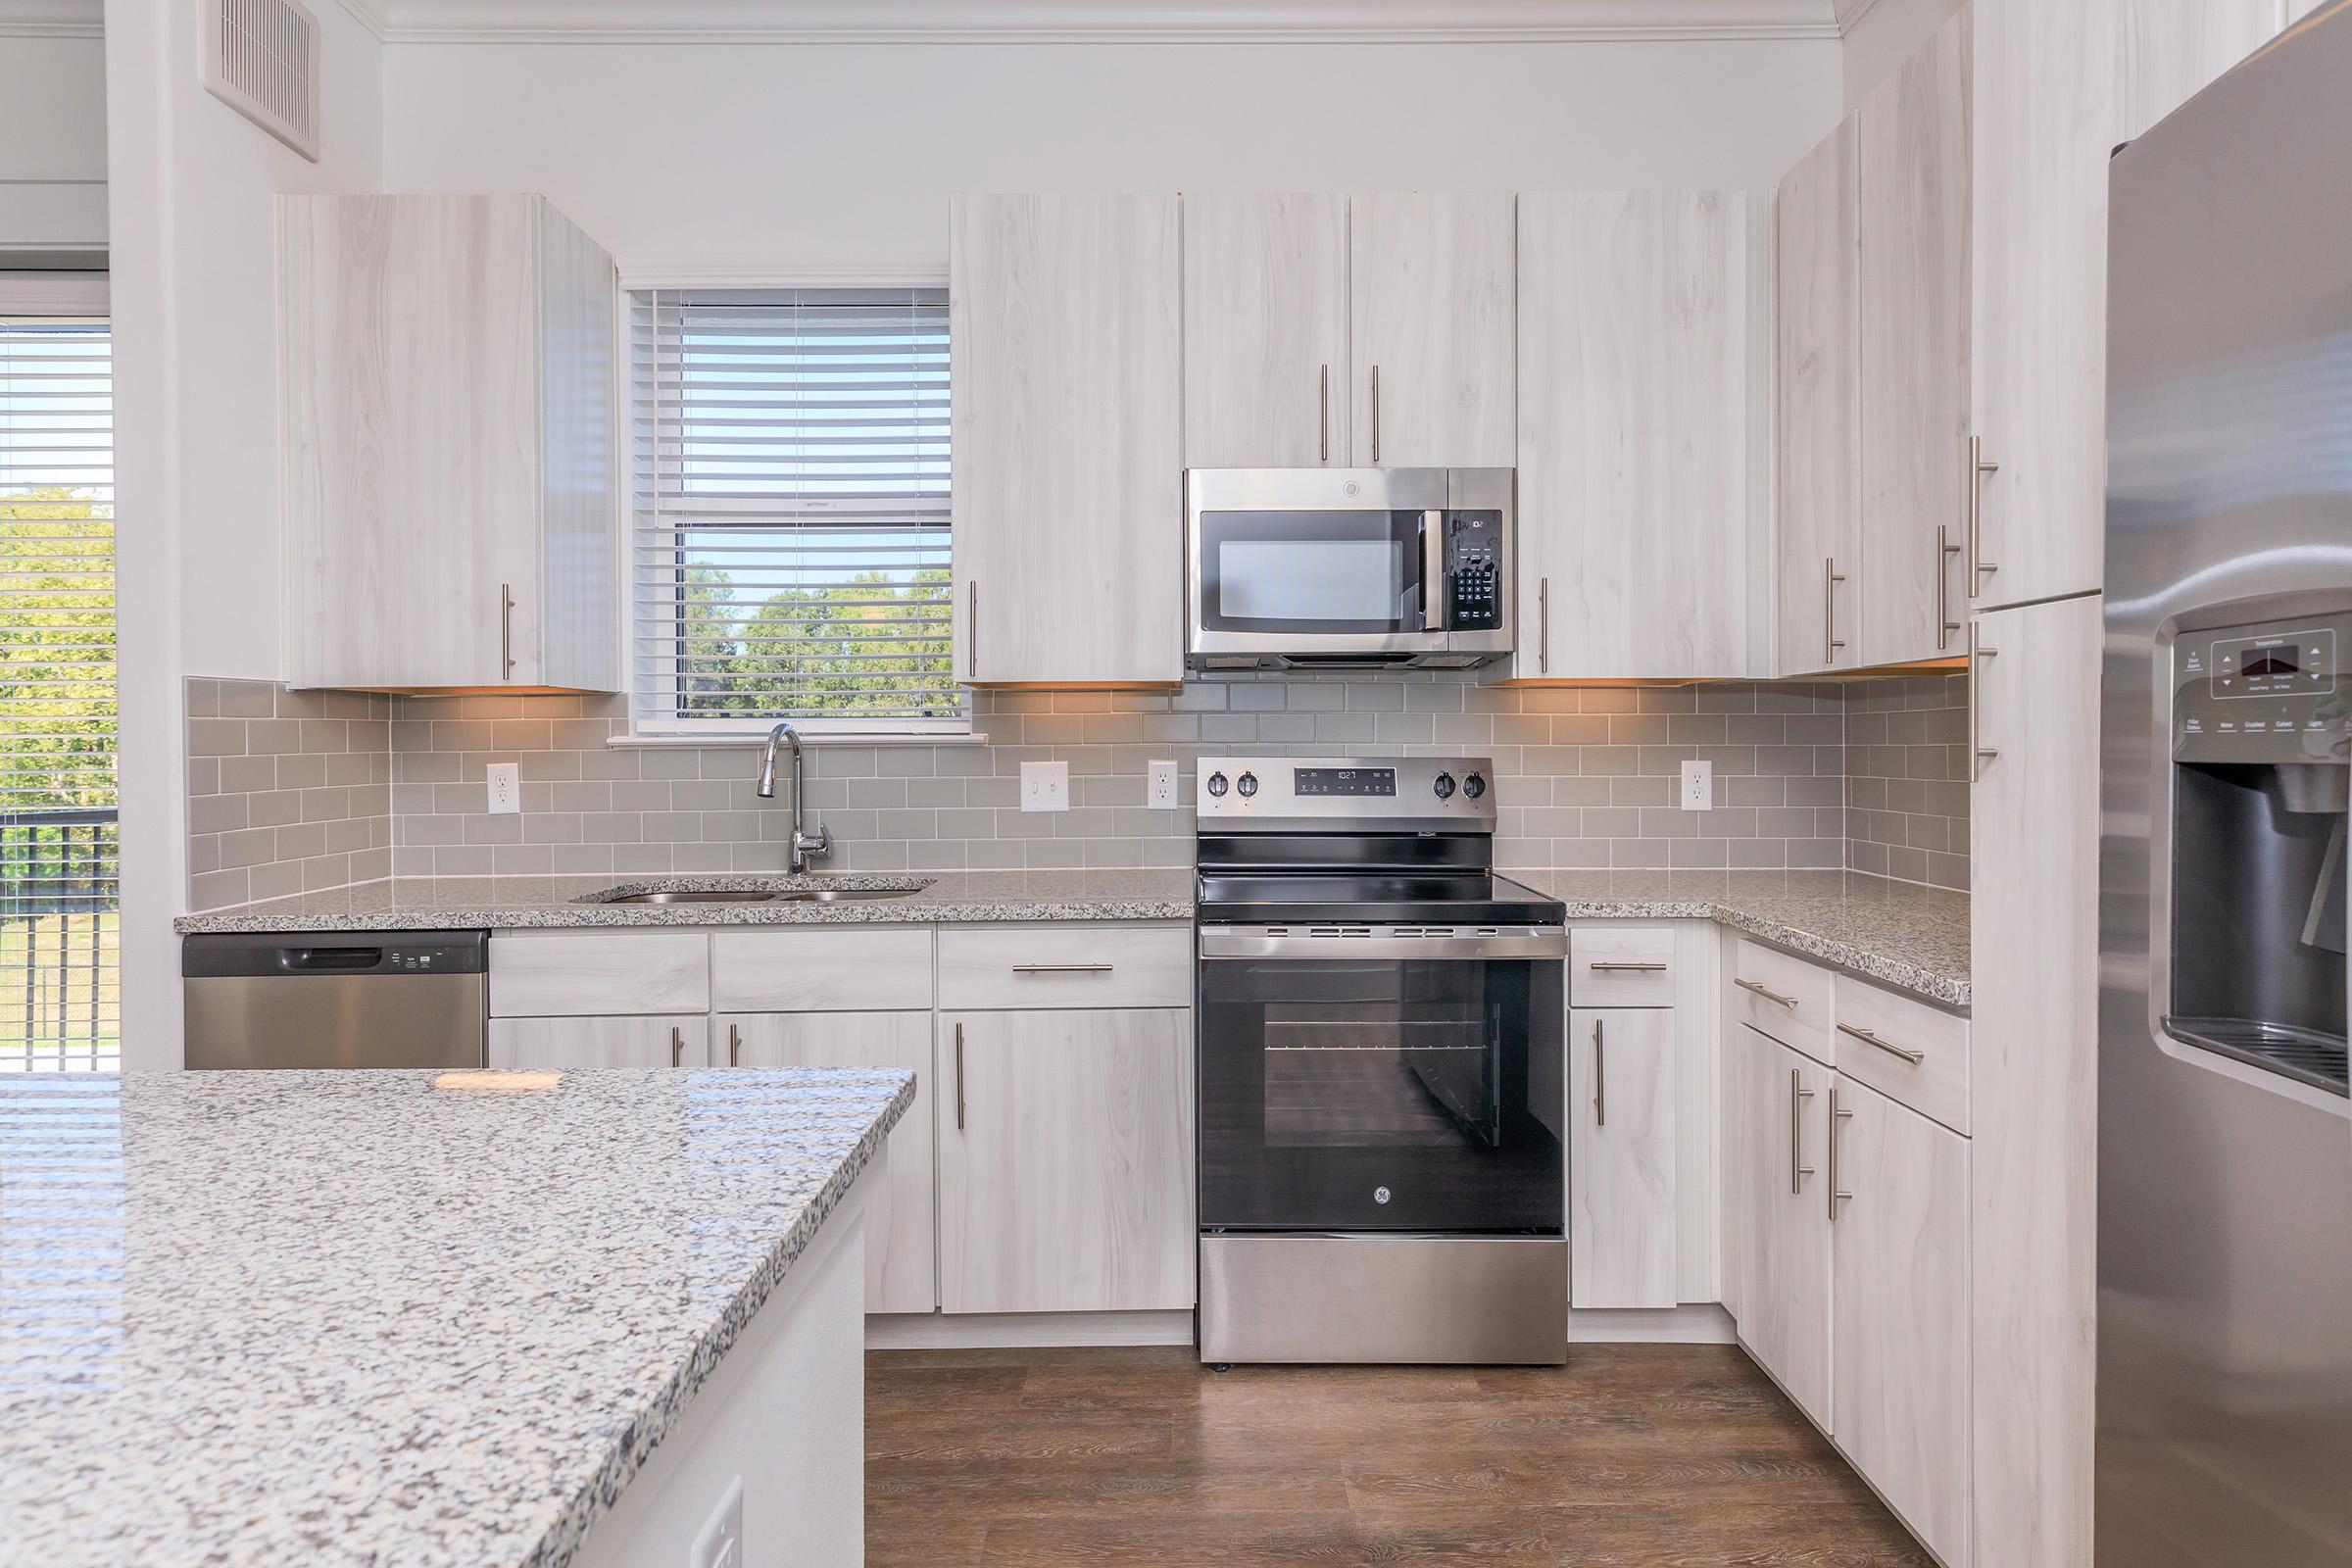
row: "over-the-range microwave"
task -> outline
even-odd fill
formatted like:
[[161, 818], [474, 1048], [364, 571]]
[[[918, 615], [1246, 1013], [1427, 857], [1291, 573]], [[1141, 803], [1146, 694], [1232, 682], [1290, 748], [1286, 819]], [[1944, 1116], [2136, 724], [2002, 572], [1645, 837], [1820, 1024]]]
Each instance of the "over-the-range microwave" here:
[[1188, 664], [1197, 669], [1310, 667], [1472, 667], [1509, 653], [1513, 645], [1514, 469], [1507, 468], [1281, 468], [1277, 469], [1191, 469], [1187, 474]]

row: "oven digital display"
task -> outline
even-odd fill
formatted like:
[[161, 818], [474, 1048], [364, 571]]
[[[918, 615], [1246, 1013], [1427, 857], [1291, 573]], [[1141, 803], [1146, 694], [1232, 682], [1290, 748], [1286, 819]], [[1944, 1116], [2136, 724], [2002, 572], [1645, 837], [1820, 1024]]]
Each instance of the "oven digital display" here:
[[1296, 768], [1294, 772], [1294, 793], [1298, 796], [1346, 796], [1394, 797], [1396, 793], [1396, 770], [1392, 768]]

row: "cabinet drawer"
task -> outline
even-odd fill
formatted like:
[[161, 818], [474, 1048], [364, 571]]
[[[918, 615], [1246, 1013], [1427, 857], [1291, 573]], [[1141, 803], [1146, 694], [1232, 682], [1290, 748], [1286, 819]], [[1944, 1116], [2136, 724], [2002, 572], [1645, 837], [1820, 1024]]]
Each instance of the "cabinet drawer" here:
[[636, 930], [632, 931], [565, 931], [498, 933], [489, 942], [490, 1011], [493, 1016], [539, 1017], [696, 1012], [709, 1010], [709, 942], [705, 934]]
[[1970, 1037], [1968, 1020], [1896, 993], [1841, 974], [1836, 981], [1838, 1070], [1965, 1136], [1969, 1131], [1970, 1076]]
[[711, 937], [711, 985], [714, 1009], [722, 1011], [769, 1012], [869, 1011], [926, 1009], [932, 1004], [932, 932], [927, 926], [780, 929], [719, 932]]
[[488, 1066], [499, 1069], [698, 1068], [710, 1065], [708, 1016], [695, 1013], [676, 1015], [571, 1016], [548, 1018], [504, 1017], [491, 1021], [488, 1034]]
[[1834, 1025], [1836, 977], [1834, 972], [1759, 943], [1743, 940], [1738, 941], [1727, 984], [1727, 1008], [1733, 1021], [1744, 1024], [1828, 1065], [1837, 1065]]
[[1190, 1007], [1195, 957], [1190, 927], [1076, 926], [1003, 926], [940, 930], [938, 942], [939, 1005], [945, 1010], [1041, 1007]]
[[1573, 928], [1570, 937], [1569, 1004], [1576, 1008], [1671, 1006], [1674, 1002], [1676, 931], [1671, 926]]

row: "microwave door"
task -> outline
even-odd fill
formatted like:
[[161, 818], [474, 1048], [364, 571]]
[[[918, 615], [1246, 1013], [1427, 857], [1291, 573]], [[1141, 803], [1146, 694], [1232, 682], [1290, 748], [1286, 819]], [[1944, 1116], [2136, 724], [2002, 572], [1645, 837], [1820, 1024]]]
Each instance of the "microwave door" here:
[[1193, 516], [1194, 651], [1210, 653], [1415, 652], [1442, 646], [1439, 588], [1429, 577], [1430, 562], [1442, 561], [1444, 513], [1418, 508], [1201, 508]]

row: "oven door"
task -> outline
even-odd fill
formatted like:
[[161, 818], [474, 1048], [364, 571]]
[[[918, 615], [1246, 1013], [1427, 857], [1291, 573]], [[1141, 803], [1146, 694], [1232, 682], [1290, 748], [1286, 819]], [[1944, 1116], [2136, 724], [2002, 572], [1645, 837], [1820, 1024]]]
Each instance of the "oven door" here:
[[1190, 653], [1200, 655], [1337, 654], [1404, 654], [1440, 652], [1447, 646], [1444, 618], [1444, 538], [1446, 475], [1444, 470], [1194, 470], [1188, 474], [1188, 585], [1191, 601]]
[[1446, 942], [1430, 940], [1424, 956], [1202, 957], [1200, 987], [1200, 1218], [1203, 1229], [1559, 1234], [1563, 1218], [1562, 963], [1558, 957], [1446, 957]]

